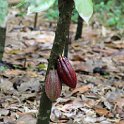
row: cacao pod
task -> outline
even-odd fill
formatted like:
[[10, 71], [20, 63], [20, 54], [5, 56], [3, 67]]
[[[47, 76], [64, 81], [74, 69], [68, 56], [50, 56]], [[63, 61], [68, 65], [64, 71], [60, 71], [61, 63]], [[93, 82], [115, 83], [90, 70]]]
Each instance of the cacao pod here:
[[45, 91], [47, 96], [51, 101], [55, 101], [60, 95], [61, 93], [62, 85], [59, 78], [57, 71], [58, 70], [50, 70], [46, 78], [45, 83]]
[[75, 88], [77, 83], [77, 79], [76, 74], [69, 61], [66, 57], [60, 57], [58, 60], [57, 68], [58, 74], [62, 82], [69, 86], [69, 87], [74, 88]]

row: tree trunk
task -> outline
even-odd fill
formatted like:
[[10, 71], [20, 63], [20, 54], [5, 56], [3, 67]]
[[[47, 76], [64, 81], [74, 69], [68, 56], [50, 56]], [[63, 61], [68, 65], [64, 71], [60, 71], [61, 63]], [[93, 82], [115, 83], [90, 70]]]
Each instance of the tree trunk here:
[[75, 40], [79, 40], [77, 39], [81, 38], [83, 25], [83, 20], [79, 15], [78, 17], [78, 21], [76, 33]]
[[70, 41], [69, 37], [69, 33], [68, 36], [67, 40], [65, 44], [64, 52], [64, 56], [68, 58], [68, 54], [69, 44], [69, 39]]
[[[55, 68], [56, 68], [57, 60], [58, 56], [61, 55], [62, 55], [65, 45], [66, 42], [68, 38], [69, 31], [69, 27], [71, 19], [72, 9], [73, 11], [73, 5], [74, 5], [73, 1], [69, 0], [60, 0], [58, 1], [59, 15], [59, 19], [57, 25], [56, 34], [55, 32], [55, 37], [54, 41], [53, 46], [49, 60], [46, 76], [47, 76], [48, 73], [50, 69]], [[37, 122], [37, 124], [49, 124], [51, 111], [52, 106], [52, 102], [50, 101], [46, 95], [45, 90], [43, 85], [42, 91], [42, 95], [41, 95], [39, 111]]]
[[37, 23], [38, 17], [38, 13], [35, 13], [34, 22], [34, 30], [37, 30]]
[[4, 51], [5, 44], [6, 34], [6, 28], [4, 28], [0, 27], [0, 62], [2, 60]]

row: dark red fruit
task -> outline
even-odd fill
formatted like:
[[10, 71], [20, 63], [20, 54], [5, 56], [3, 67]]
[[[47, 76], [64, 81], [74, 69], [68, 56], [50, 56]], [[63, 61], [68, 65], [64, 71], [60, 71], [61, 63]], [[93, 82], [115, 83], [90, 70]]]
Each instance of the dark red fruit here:
[[60, 57], [58, 60], [57, 68], [58, 74], [63, 83], [64, 83], [70, 87], [73, 88], [75, 88], [77, 83], [77, 79], [76, 74], [69, 61], [66, 57]]
[[62, 85], [59, 78], [57, 71], [58, 70], [50, 70], [46, 78], [45, 85], [45, 91], [47, 96], [51, 101], [55, 101], [60, 95], [61, 93]]

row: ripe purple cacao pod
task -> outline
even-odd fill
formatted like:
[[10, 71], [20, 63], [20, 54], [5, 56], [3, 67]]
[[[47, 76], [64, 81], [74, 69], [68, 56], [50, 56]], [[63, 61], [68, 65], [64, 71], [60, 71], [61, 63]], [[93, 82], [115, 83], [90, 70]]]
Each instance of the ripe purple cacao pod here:
[[51, 101], [55, 101], [60, 95], [61, 93], [62, 85], [58, 75], [57, 70], [50, 70], [46, 78], [45, 83], [45, 91], [47, 96]]
[[69, 87], [74, 88], [75, 88], [77, 83], [77, 79], [76, 74], [69, 61], [66, 57], [60, 57], [58, 60], [57, 68], [58, 74], [62, 82], [69, 86]]

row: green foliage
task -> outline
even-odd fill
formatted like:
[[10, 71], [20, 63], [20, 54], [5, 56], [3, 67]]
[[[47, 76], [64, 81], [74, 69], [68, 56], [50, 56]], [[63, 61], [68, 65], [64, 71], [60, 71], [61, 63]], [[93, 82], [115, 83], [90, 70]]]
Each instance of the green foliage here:
[[38, 71], [47, 70], [46, 65], [44, 63], [40, 63], [42, 64], [37, 65], [36, 70]]
[[49, 20], [53, 20], [57, 19], [59, 15], [58, 8], [58, 1], [55, 1], [54, 5], [52, 7], [46, 11], [45, 18], [47, 18]]
[[85, 20], [87, 24], [88, 22], [91, 17], [93, 13], [93, 5], [92, 0], [74, 0], [76, 10], [77, 10], [79, 14], [84, 20], [84, 22]]
[[8, 8], [8, 4], [7, 0], [0, 0], [0, 26], [2, 26], [4, 22], [7, 15]]
[[[51, 21], [53, 20], [57, 20], [59, 15], [58, 8], [58, 2], [56, 1], [55, 3], [51, 8], [47, 10], [44, 17]], [[74, 9], [73, 12], [71, 19], [73, 23], [77, 23], [78, 15], [78, 13], [76, 9]]]
[[19, 4], [16, 5], [16, 7], [24, 7], [26, 3], [27, 5], [28, 1], [26, 0], [21, 0]]
[[79, 15], [77, 11], [76, 10], [75, 8], [73, 11], [73, 14], [71, 18], [72, 22], [77, 23], [78, 19], [78, 15]]
[[[29, 7], [27, 7], [27, 12], [28, 14], [33, 13], [44, 11], [48, 9], [55, 3], [57, 3], [56, 1], [58, 0], [34, 0], [36, 1], [32, 0], [23, 0], [16, 6], [19, 7], [24, 6], [25, 4]], [[89, 20], [93, 13], [93, 7], [92, 0], [74, 0], [75, 6], [76, 9], [80, 16], [88, 23]], [[51, 21], [54, 17], [55, 19], [58, 15], [58, 12], [56, 11], [52, 11], [52, 9], [51, 9], [47, 12], [49, 13], [45, 16], [48, 17]], [[73, 17], [72, 19], [74, 19]]]
[[0, 72], [3, 72], [7, 70], [8, 68], [5, 66], [0, 66]]
[[48, 9], [54, 4], [56, 0], [21, 0], [21, 2], [15, 7], [22, 7], [26, 6], [27, 10], [28, 15], [29, 14], [39, 12], [44, 11]]
[[33, 0], [32, 4], [30, 4], [30, 6], [28, 8], [28, 14], [35, 12], [39, 12], [44, 11], [48, 9], [54, 4], [55, 0], [34, 0], [36, 1]]
[[124, 28], [124, 18], [123, 20], [124, 14], [124, 2], [121, 1], [111, 0], [106, 3], [102, 0], [101, 1], [100, 3], [96, 3], [94, 9], [95, 7], [95, 12], [96, 12], [98, 16], [97, 16], [99, 21], [104, 25], [106, 26], [115, 27], [118, 29]]
[[58, 11], [55, 10], [51, 8], [52, 9], [49, 9], [45, 15], [45, 19], [46, 18], [49, 20], [53, 20], [57, 19], [59, 14]]
[[15, 6], [16, 7], [20, 9], [20, 11], [17, 15], [17, 16], [24, 17], [26, 14], [27, 9], [30, 4], [28, 0], [21, 0], [20, 3]]

